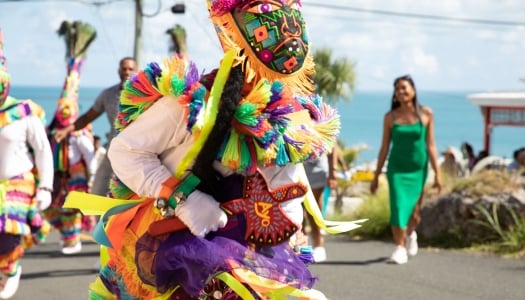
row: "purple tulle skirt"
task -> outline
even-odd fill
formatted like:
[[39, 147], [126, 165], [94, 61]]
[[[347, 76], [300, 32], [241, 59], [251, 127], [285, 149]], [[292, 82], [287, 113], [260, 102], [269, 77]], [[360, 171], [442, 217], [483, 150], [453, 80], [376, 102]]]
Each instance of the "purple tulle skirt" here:
[[[194, 297], [201, 295], [206, 286], [213, 282], [213, 277], [219, 273], [237, 268], [247, 269], [263, 277], [301, 289], [311, 288], [316, 280], [309, 271], [306, 265], [286, 242], [275, 246], [256, 246], [252, 244], [248, 245], [244, 240], [245, 221], [241, 214], [230, 218], [226, 227], [203, 238], [196, 237], [187, 230], [172, 233], [167, 236], [157, 237], [145, 235], [139, 239], [136, 248], [136, 261], [139, 277], [146, 283], [157, 287], [158, 292], [163, 293], [176, 286], [181, 286], [185, 293]], [[147, 259], [151, 263], [144, 263]], [[154, 260], [148, 259], [153, 256]]]

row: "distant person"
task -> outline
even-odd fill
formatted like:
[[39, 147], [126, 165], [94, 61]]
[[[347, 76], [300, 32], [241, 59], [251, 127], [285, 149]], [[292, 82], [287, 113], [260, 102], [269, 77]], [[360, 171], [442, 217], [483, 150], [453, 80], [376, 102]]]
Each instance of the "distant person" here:
[[390, 223], [396, 247], [388, 261], [397, 264], [405, 264], [408, 260], [408, 255], [413, 256], [417, 254], [418, 250], [416, 228], [420, 221], [420, 209], [424, 186], [427, 178], [429, 161], [435, 175], [434, 186], [441, 192], [441, 179], [434, 137], [434, 119], [432, 110], [428, 107], [423, 107], [418, 103], [415, 85], [409, 74], [395, 79], [391, 106], [391, 110], [385, 114], [384, 119], [382, 141], [377, 163], [375, 174], [370, 186], [371, 193], [375, 195], [378, 185], [378, 179], [388, 154], [387, 177], [389, 186], [390, 206]]
[[516, 149], [513, 153], [513, 161], [506, 168], [510, 171], [517, 171], [521, 169], [521, 168], [525, 168], [525, 147], [521, 147], [523, 148]]
[[439, 165], [442, 172], [442, 174], [446, 174], [450, 178], [455, 178], [463, 176], [463, 172], [460, 161], [459, 154], [460, 153], [456, 154], [453, 147], [448, 147], [442, 154], [444, 158], [443, 162]]
[[[324, 209], [324, 195], [325, 187], [327, 186], [331, 189], [336, 187], [337, 183], [335, 173], [335, 168], [337, 155], [330, 153], [313, 160], [307, 161], [303, 163], [312, 192], [321, 211]], [[315, 262], [324, 262], [327, 258], [326, 250], [324, 247], [324, 238], [321, 232], [321, 228], [316, 224], [313, 217], [305, 210], [306, 219], [303, 222], [303, 231], [306, 224], [305, 221], [308, 221], [310, 228], [311, 243], [313, 248], [313, 257]]]
[[[71, 191], [88, 192], [88, 183], [90, 176], [94, 171], [89, 169], [94, 155], [93, 137], [91, 131], [86, 128], [70, 132], [66, 137], [59, 142], [51, 138], [51, 148], [53, 152], [54, 162], [54, 169], [53, 200], [51, 206], [43, 212], [46, 218], [60, 233], [61, 239], [61, 252], [66, 255], [80, 253], [82, 245], [80, 235], [84, 221], [93, 221], [93, 218], [83, 216], [79, 209], [67, 208], [63, 208], [65, 199]], [[55, 131], [69, 126], [74, 123], [78, 116], [78, 104], [75, 100], [64, 97], [59, 100], [53, 121], [51, 123], [48, 130], [53, 135]]]
[[488, 152], [485, 150], [480, 150], [477, 155], [476, 158], [474, 166], [484, 159], [485, 158], [489, 156]]
[[463, 142], [461, 146], [461, 149], [464, 157], [467, 161], [467, 165], [466, 166], [469, 171], [471, 171], [473, 168], [477, 160], [473, 147], [468, 143], [467, 142]]
[[[90, 170], [92, 170], [95, 172], [102, 163], [106, 155], [107, 151], [106, 147], [102, 146], [101, 144], [101, 140], [100, 136], [94, 134], [93, 139], [94, 151], [94, 155], [93, 159], [91, 163]], [[90, 185], [89, 183], [90, 189], [92, 187], [95, 174], [92, 174], [91, 178], [90, 179]]]
[[40, 211], [48, 207], [51, 202], [51, 195], [53, 180], [53, 159], [44, 124], [44, 109], [30, 100], [19, 100], [9, 96], [10, 82], [10, 76], [7, 72], [7, 66], [6, 59], [3, 55], [3, 37], [0, 29], [0, 299], [8, 299], [14, 296], [17, 291], [22, 271], [20, 261], [24, 254], [24, 249], [35, 243], [41, 242], [49, 230], [49, 225], [43, 221]]
[[[102, 91], [91, 108], [77, 119], [73, 124], [61, 130], [55, 132], [54, 137], [57, 141], [61, 141], [69, 133], [83, 128], [96, 119], [105, 111], [110, 127], [108, 146], [115, 134], [114, 123], [119, 109], [120, 93], [126, 80], [137, 71], [137, 64], [134, 58], [128, 57], [120, 59], [118, 72], [120, 80], [119, 83]], [[104, 196], [108, 194], [109, 190], [109, 183], [113, 175], [112, 169], [108, 159], [105, 156], [104, 159], [97, 169], [90, 192], [93, 194]]]

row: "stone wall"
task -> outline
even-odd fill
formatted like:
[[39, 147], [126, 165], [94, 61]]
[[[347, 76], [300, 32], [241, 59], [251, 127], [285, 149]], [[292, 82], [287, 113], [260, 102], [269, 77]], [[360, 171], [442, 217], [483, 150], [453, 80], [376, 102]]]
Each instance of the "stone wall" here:
[[466, 244], [472, 241], [478, 241], [490, 238], [494, 236], [494, 231], [484, 226], [480, 225], [480, 221], [486, 223], [487, 219], [478, 206], [481, 205], [492, 215], [492, 206], [497, 204], [497, 215], [502, 228], [506, 229], [510, 225], [514, 224], [509, 210], [513, 211], [519, 216], [525, 218], [525, 189], [520, 189], [515, 192], [511, 193], [504, 192], [499, 194], [487, 195], [476, 197], [454, 193], [443, 196], [425, 204], [422, 208], [421, 213], [421, 222], [417, 230], [419, 235], [424, 239], [430, 240], [435, 239], [442, 239], [448, 236], [452, 239], [459, 239]]

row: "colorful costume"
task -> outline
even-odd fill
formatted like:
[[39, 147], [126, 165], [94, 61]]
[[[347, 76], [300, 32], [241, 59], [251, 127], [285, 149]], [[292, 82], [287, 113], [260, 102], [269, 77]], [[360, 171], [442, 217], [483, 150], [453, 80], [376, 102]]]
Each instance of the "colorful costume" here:
[[[45, 216], [55, 228], [61, 232], [62, 251], [65, 255], [81, 251], [81, 243], [79, 234], [82, 228], [84, 215], [77, 209], [62, 208], [68, 192], [75, 191], [87, 192], [89, 179], [93, 171], [88, 169], [94, 156], [94, 142], [90, 129], [86, 128], [71, 133], [63, 140], [58, 143], [52, 138], [51, 147], [53, 151], [55, 176], [54, 183], [53, 203], [49, 209], [45, 211]], [[66, 55], [67, 63], [67, 74], [60, 99], [58, 100], [54, 118], [48, 128], [51, 135], [57, 130], [62, 129], [74, 123], [78, 118], [79, 111], [78, 104], [78, 93], [80, 76], [88, 46], [95, 37], [95, 30], [88, 24], [77, 22], [72, 23], [64, 21], [59, 30], [59, 34], [63, 35], [68, 45]], [[87, 224], [96, 222], [94, 216], [87, 216]], [[87, 230], [91, 229], [89, 225]]]
[[24, 253], [24, 249], [34, 244], [42, 241], [49, 230], [49, 225], [42, 220], [39, 210], [49, 206], [53, 175], [52, 156], [44, 125], [44, 111], [40, 106], [30, 100], [19, 100], [9, 96], [9, 76], [2, 50], [3, 38], [0, 30], [0, 199], [0, 299], [9, 299], [16, 291], [21, 272], [19, 261]]
[[[78, 252], [80, 247], [80, 232], [82, 228], [84, 217], [79, 209], [62, 208], [68, 192], [75, 191], [88, 192], [88, 182], [93, 170], [88, 170], [94, 156], [94, 147], [92, 134], [87, 128], [70, 133], [68, 137], [59, 143], [52, 139], [51, 143], [54, 159], [54, 166], [53, 201], [51, 205], [44, 213], [47, 220], [61, 233], [62, 251], [66, 254], [71, 254], [67, 252]], [[78, 113], [78, 106], [75, 101], [70, 101], [63, 97], [59, 102], [54, 121], [50, 125], [49, 129], [51, 133], [56, 129], [63, 128], [76, 120]], [[93, 226], [94, 221], [92, 216], [85, 217], [90, 221], [86, 229], [90, 230]]]
[[[129, 201], [113, 201], [120, 206], [112, 207], [102, 219], [106, 233], [96, 238], [108, 246], [99, 277], [91, 286], [90, 299], [282, 299], [289, 295], [303, 299], [325, 299], [323, 294], [311, 288], [317, 279], [308, 271], [307, 264], [312, 262], [310, 250], [300, 247], [295, 235], [300, 229], [303, 216], [302, 202], [307, 194], [313, 215], [321, 216], [308, 185], [302, 162], [320, 156], [331, 149], [339, 129], [339, 119], [335, 111], [312, 94], [313, 84], [309, 77], [313, 72], [313, 60], [308, 55], [308, 43], [298, 1], [263, 3], [256, 1], [218, 1], [209, 1], [211, 15], [226, 53], [219, 70], [199, 77], [195, 65], [178, 58], [167, 61], [163, 69], [154, 62], [128, 81], [121, 96], [120, 113], [115, 126], [119, 132], [110, 145], [109, 157], [118, 179], [112, 185], [113, 197]], [[332, 233], [359, 227], [354, 222], [325, 224], [318, 218], [321, 225]], [[96, 207], [83, 207], [90, 212]], [[72, 206], [79, 200], [71, 198]]]
[[391, 210], [390, 224], [393, 226], [406, 227], [417, 203], [421, 196], [428, 172], [428, 157], [426, 143], [426, 128], [420, 120], [413, 124], [402, 124], [394, 123], [391, 131], [392, 147], [387, 168], [387, 177], [389, 185], [390, 204]]

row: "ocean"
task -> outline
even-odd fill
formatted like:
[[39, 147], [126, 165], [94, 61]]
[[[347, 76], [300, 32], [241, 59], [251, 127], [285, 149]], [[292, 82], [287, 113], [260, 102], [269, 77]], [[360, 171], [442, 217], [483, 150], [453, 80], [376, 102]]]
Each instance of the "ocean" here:
[[[469, 142], [477, 153], [483, 147], [483, 120], [479, 108], [471, 103], [467, 98], [468, 94], [484, 91], [418, 91], [418, 99], [421, 104], [429, 107], [433, 110], [435, 118], [435, 136], [437, 147], [439, 152], [445, 151], [448, 146], [459, 148], [462, 142]], [[356, 164], [370, 162], [376, 159], [381, 141], [383, 116], [389, 110], [392, 91], [356, 91], [349, 102], [340, 103], [336, 106], [341, 116], [342, 127], [339, 139], [348, 147], [359, 147], [363, 149], [359, 153]], [[51, 121], [62, 87], [11, 86], [11, 96], [21, 99], [31, 99], [41, 105], [46, 112], [47, 122]], [[511, 158], [514, 150], [525, 145], [524, 133], [525, 127], [494, 127], [492, 133], [491, 154]], [[79, 107], [81, 113], [87, 111], [104, 87], [81, 87], [79, 91]], [[92, 124], [94, 132], [104, 140], [106, 134], [109, 130], [109, 126], [106, 116], [102, 115]]]

